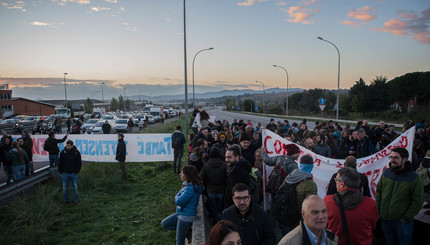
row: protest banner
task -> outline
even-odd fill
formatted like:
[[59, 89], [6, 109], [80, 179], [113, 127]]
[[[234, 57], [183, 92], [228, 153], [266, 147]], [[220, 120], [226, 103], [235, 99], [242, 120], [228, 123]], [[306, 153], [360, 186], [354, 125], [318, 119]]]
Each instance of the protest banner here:
[[[366, 157], [357, 159], [357, 171], [364, 174], [368, 177], [370, 190], [373, 197], [375, 196], [377, 184], [384, 170], [389, 167], [389, 156], [393, 148], [399, 147], [406, 148], [409, 153], [409, 160], [412, 160], [412, 149], [415, 137], [415, 127], [413, 127], [408, 130], [399, 136], [385, 148], [374, 154]], [[318, 190], [318, 195], [323, 198], [326, 194], [327, 188], [332, 175], [344, 166], [344, 159], [338, 159], [328, 158], [314, 153], [299, 145], [300, 151], [300, 155], [296, 162], [300, 162], [300, 158], [304, 155], [311, 155], [314, 161], [314, 166], [312, 171], [313, 181], [317, 184]], [[270, 131], [270, 130], [264, 129], [262, 134], [263, 136], [263, 144], [269, 156], [283, 155], [287, 154], [284, 147], [287, 144], [293, 143]], [[269, 176], [271, 169], [266, 169], [266, 176]]]
[[[171, 134], [125, 134], [124, 140], [126, 141], [127, 153], [126, 162], [150, 162], [173, 161], [173, 153], [171, 145]], [[118, 139], [116, 134], [72, 134], [68, 136], [67, 140], [72, 140], [77, 149], [80, 151], [83, 161], [102, 162], [115, 162], [116, 150]], [[49, 135], [32, 135], [33, 143], [33, 162], [47, 162], [49, 161], [47, 152], [43, 150], [44, 143], [48, 136]], [[60, 152], [64, 147], [66, 142], [59, 144]], [[64, 137], [64, 134], [58, 134], [55, 138], [60, 139]], [[15, 140], [20, 136], [15, 135], [11, 137]]]

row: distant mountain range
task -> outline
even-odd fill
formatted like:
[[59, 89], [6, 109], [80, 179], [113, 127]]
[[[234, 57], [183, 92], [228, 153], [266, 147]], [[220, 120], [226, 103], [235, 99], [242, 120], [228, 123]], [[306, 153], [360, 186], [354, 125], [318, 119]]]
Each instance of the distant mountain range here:
[[[224, 90], [215, 92], [195, 93], [195, 99], [206, 99], [217, 98], [225, 96], [239, 96], [247, 94], [262, 94], [263, 92], [262, 90], [258, 90], [244, 89], [242, 90], [236, 89], [232, 90]], [[147, 96], [141, 95], [140, 98], [142, 100], [152, 101], [152, 102], [156, 103], [173, 102], [182, 103], [184, 99], [185, 94], [180, 94], [176, 95], [167, 95], [151, 96]], [[286, 89], [278, 88], [272, 88], [265, 90], [265, 94], [273, 93], [277, 93], [286, 92]], [[304, 91], [304, 89], [296, 88], [289, 89], [289, 93], [295, 93]], [[131, 100], [140, 100], [138, 95], [134, 95], [125, 97]], [[188, 92], [188, 99], [189, 101], [193, 99], [193, 94]]]

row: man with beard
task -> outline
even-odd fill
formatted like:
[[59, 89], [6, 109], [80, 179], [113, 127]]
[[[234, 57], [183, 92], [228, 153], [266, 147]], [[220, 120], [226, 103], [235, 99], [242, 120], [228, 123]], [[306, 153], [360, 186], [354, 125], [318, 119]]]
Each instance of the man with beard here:
[[249, 185], [249, 175], [246, 169], [239, 164], [240, 156], [240, 149], [237, 147], [232, 147], [227, 149], [225, 155], [225, 161], [227, 165], [227, 177], [226, 188], [224, 198], [224, 208], [230, 207], [233, 203], [232, 194], [232, 190], [235, 185], [239, 183], [243, 183], [244, 184]]
[[257, 205], [253, 204], [249, 191], [249, 189], [247, 185], [240, 183], [233, 187], [232, 192], [234, 205], [231, 206], [223, 211], [221, 218], [230, 221], [239, 227], [242, 243], [248, 245], [275, 244], [276, 240], [274, 229], [273, 227], [274, 221], [264, 210]]
[[380, 216], [382, 229], [386, 237], [387, 244], [412, 244], [413, 222], [415, 216], [421, 209], [423, 203], [424, 195], [422, 180], [417, 173], [413, 171], [411, 162], [408, 161], [409, 153], [406, 149], [398, 147], [393, 149], [390, 155], [389, 167], [383, 173], [378, 183], [376, 193], [376, 201], [378, 212]]

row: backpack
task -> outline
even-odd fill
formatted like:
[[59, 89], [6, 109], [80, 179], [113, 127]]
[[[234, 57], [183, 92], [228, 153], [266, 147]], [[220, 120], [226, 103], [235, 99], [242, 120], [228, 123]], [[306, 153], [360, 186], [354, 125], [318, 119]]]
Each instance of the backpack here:
[[429, 169], [427, 168], [425, 168], [420, 165], [417, 169], [416, 171], [421, 178], [423, 183], [423, 186], [427, 186], [430, 182]]
[[272, 171], [269, 177], [268, 183], [265, 191], [273, 195], [276, 194], [283, 181], [284, 181], [287, 175], [287, 174], [283, 168], [282, 166], [276, 165]]
[[43, 150], [49, 152], [50, 148], [51, 148], [50, 145], [50, 140], [48, 140], [49, 138], [46, 140], [45, 141], [44, 145]]
[[282, 225], [292, 226], [297, 224], [301, 220], [300, 211], [297, 202], [296, 191], [296, 187], [301, 182], [293, 184], [289, 184], [285, 183], [278, 191], [275, 195], [272, 202], [271, 207], [271, 212], [277, 221]]
[[179, 133], [174, 133], [172, 136], [172, 147], [173, 149], [177, 149], [180, 148], [181, 142], [180, 136]]
[[249, 177], [248, 184], [249, 188], [249, 192], [251, 196], [253, 202], [258, 204], [259, 202], [259, 190], [256, 179], [250, 174], [247, 176]]

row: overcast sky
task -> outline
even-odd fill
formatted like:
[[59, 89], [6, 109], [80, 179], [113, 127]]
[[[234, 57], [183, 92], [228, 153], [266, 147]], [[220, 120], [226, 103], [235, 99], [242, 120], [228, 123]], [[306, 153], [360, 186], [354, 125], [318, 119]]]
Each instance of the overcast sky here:
[[[196, 93], [233, 88], [261, 89], [261, 84], [254, 81], [262, 81], [266, 87], [286, 87], [286, 74], [282, 69], [273, 67], [273, 63], [282, 66], [288, 71], [290, 87], [337, 89], [337, 69], [338, 55], [334, 46], [316, 38], [321, 36], [335, 44], [339, 49], [341, 57], [341, 88], [349, 88], [361, 77], [368, 83], [377, 76], [386, 76], [391, 79], [409, 72], [430, 70], [430, 0], [210, 0], [187, 0], [187, 36], [188, 82], [192, 85], [192, 63], [194, 55], [200, 50], [214, 46], [213, 50], [201, 52], [196, 58], [195, 71]], [[120, 86], [125, 83], [127, 95], [138, 95], [139, 91], [144, 95], [179, 94], [184, 92], [183, 0], [56, 0], [20, 1], [0, 0], [0, 83], [10, 83], [14, 90], [14, 96], [24, 96], [32, 98], [64, 98], [63, 73], [68, 73], [68, 98], [101, 97], [101, 83], [105, 81], [105, 97], [117, 96], [124, 91]]]

